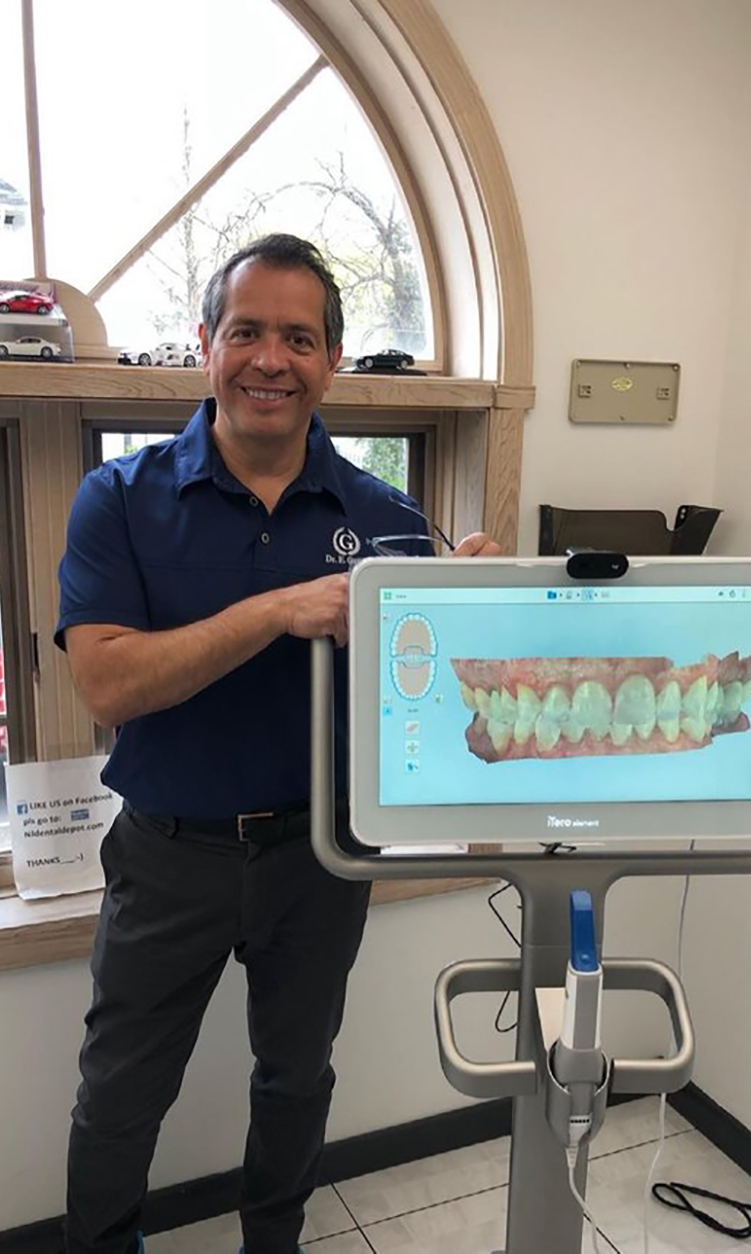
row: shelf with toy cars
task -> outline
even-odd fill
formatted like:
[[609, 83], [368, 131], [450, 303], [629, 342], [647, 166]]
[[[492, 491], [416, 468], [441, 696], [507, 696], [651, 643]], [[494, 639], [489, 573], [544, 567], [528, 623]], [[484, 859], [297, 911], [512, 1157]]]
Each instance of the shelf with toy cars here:
[[13, 361], [46, 363], [53, 362], [72, 362], [74, 358], [71, 326], [59, 302], [55, 284], [47, 281], [31, 281], [13, 282], [0, 280], [0, 364]]

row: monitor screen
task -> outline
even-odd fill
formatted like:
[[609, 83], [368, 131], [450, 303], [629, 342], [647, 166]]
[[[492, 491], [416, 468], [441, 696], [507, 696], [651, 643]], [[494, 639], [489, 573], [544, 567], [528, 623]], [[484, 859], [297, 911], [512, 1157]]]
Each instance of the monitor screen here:
[[[438, 840], [601, 840], [608, 837], [741, 836], [751, 832], [751, 562], [642, 560], [623, 580], [584, 585], [567, 578], [565, 560], [535, 562], [405, 559], [398, 564], [378, 558], [353, 575], [353, 749], [352, 770], [354, 831], [366, 843], [411, 843]], [[377, 661], [377, 693], [370, 684], [368, 718], [359, 703], [366, 696], [356, 663], [363, 645]], [[363, 790], [363, 773], [369, 771], [372, 782]]]

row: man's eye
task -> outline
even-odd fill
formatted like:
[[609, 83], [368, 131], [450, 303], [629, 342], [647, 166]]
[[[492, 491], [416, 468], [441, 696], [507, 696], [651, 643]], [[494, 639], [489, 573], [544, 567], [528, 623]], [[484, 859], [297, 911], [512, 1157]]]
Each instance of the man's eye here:
[[232, 336], [233, 339], [239, 339], [243, 340], [252, 338], [255, 333], [254, 329], [249, 327], [238, 327], [233, 331]]
[[312, 341], [309, 337], [303, 334], [295, 334], [290, 338], [295, 347], [310, 348], [313, 346]]

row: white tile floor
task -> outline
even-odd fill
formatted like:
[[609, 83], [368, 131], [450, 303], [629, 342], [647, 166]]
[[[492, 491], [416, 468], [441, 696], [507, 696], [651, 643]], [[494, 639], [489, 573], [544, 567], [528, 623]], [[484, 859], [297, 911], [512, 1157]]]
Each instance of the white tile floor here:
[[[509, 1139], [504, 1138], [319, 1189], [310, 1200], [303, 1237], [307, 1254], [487, 1254], [503, 1248], [508, 1185]], [[601, 1241], [602, 1254], [643, 1254], [643, 1190], [659, 1133], [657, 1099], [647, 1099], [611, 1109], [593, 1148], [587, 1196], [607, 1242]], [[751, 1179], [668, 1107], [667, 1136], [657, 1178], [682, 1181], [751, 1202]], [[723, 1254], [738, 1249], [738, 1241], [715, 1233], [689, 1217], [652, 1203], [650, 1254]], [[147, 1238], [145, 1254], [237, 1254], [241, 1236], [236, 1218], [229, 1216]], [[587, 1254], [593, 1249], [589, 1232], [585, 1231], [582, 1249]]]

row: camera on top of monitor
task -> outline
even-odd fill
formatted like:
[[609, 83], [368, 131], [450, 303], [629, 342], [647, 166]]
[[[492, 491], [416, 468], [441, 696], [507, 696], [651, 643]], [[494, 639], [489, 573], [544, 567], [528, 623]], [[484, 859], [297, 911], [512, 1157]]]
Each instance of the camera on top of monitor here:
[[593, 580], [616, 579], [623, 577], [629, 569], [629, 562], [626, 554], [585, 549], [568, 549], [567, 554], [566, 571], [570, 578], [581, 580]]

